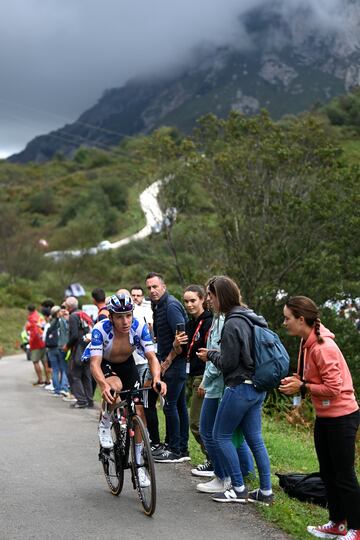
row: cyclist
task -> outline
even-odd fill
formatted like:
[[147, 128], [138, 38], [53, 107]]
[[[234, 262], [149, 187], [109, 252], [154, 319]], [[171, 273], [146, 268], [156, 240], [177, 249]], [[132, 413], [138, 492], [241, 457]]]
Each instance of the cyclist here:
[[[113, 391], [129, 390], [141, 387], [138, 373], [132, 353], [135, 351], [148, 360], [154, 389], [159, 382], [161, 386], [160, 395], [166, 395], [166, 384], [160, 381], [160, 366], [154, 351], [154, 346], [147, 325], [133, 317], [133, 311], [134, 305], [131, 297], [125, 294], [115, 294], [110, 297], [107, 303], [107, 307], [110, 317], [99, 322], [93, 327], [91, 341], [84, 354], [84, 360], [90, 357], [92, 374], [100, 389], [103, 400], [102, 407], [102, 414], [98, 430], [100, 443], [103, 448], [111, 449], [113, 445], [111, 434], [111, 414], [113, 407], [118, 399], [113, 395]], [[142, 441], [139, 433], [135, 433], [135, 448], [137, 463], [141, 464]], [[146, 426], [144, 411], [139, 394], [139, 403], [136, 407], [137, 412]], [[140, 482], [149, 482], [144, 472], [140, 467], [139, 472]]]

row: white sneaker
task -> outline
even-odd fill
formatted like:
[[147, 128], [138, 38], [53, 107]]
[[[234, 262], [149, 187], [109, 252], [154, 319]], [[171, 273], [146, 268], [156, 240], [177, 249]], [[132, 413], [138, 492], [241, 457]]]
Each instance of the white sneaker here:
[[99, 425], [98, 430], [98, 434], [101, 447], [107, 449], [112, 449], [113, 447], [113, 440], [111, 436], [111, 425], [107, 425], [107, 426], [100, 422]]
[[208, 482], [202, 483], [197, 484], [196, 488], [198, 492], [209, 493], [215, 493], [228, 490], [231, 486], [231, 480], [228, 478], [222, 480], [215, 476], [216, 477]]
[[146, 473], [146, 471], [144, 467], [139, 467], [138, 470], [138, 474], [139, 484], [141, 488], [149, 487], [151, 483]]
[[44, 389], [48, 391], [53, 391], [54, 389], [53, 383], [51, 381], [49, 384], [44, 386]]
[[66, 402], [75, 403], [77, 400], [74, 396], [70, 395], [67, 398], [66, 396], [61, 399]]

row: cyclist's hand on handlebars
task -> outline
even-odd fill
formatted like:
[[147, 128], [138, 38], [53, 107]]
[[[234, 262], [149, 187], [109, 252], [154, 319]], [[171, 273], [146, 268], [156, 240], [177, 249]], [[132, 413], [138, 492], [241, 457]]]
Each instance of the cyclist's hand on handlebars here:
[[161, 381], [158, 381], [153, 383], [153, 389], [162, 396], [165, 396], [167, 392], [167, 384]]
[[112, 388], [107, 384], [105, 384], [103, 388], [101, 393], [102, 397], [106, 402], [110, 404], [114, 404], [116, 400], [116, 396]]

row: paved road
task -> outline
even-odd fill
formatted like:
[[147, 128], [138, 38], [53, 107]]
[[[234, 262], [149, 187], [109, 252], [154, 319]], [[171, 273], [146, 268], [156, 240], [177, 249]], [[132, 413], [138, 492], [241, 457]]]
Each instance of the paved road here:
[[195, 492], [196, 479], [190, 477], [189, 464], [157, 464], [158, 502], [156, 514], [150, 519], [143, 514], [135, 493], [130, 485], [129, 473], [125, 479], [125, 488], [119, 498], [112, 496], [108, 490], [97, 457], [97, 412], [93, 410], [71, 410], [66, 403], [49, 395], [44, 389], [32, 387], [33, 367], [22, 355], [0, 359], [0, 478], [1, 494], [0, 517], [0, 540], [80, 539], [99, 540], [113, 538], [130, 540], [146, 538], [180, 540], [191, 538], [214, 540], [234, 539], [239, 540], [254, 539], [286, 540], [286, 536], [260, 520], [252, 506], [223, 505], [212, 502], [207, 495]]

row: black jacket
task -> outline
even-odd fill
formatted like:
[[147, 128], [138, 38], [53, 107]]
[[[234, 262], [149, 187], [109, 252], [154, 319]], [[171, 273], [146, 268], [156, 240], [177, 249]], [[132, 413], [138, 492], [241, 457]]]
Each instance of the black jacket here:
[[[82, 323], [82, 318], [81, 314], [85, 313], [80, 310], [76, 309], [70, 313], [68, 322], [69, 332], [69, 336], [67, 346], [68, 348], [73, 350], [80, 346], [83, 349], [85, 349], [87, 343], [83, 340], [86, 333], [85, 328]], [[89, 326], [87, 330], [90, 330]]]
[[[205, 363], [197, 357], [196, 353], [199, 348], [205, 348], [208, 333], [212, 323], [213, 316], [211, 312], [207, 310], [205, 310], [198, 319], [191, 319], [186, 324], [186, 333], [188, 337], [188, 343], [186, 353], [190, 350], [190, 376], [202, 375], [204, 373]], [[191, 345], [194, 334], [199, 325], [200, 321], [203, 321], [196, 336], [192, 348]]]
[[235, 306], [226, 316], [221, 336], [220, 351], [208, 351], [208, 359], [223, 373], [225, 386], [236, 386], [242, 383], [245, 379], [251, 380], [254, 373], [254, 361], [252, 357], [252, 330], [249, 324], [240, 317], [236, 317], [236, 312], [248, 317], [252, 323], [263, 327], [267, 327], [267, 323], [263, 317], [258, 315], [253, 311], [245, 307]]
[[[158, 349], [157, 355], [161, 362], [165, 360], [172, 348], [176, 330], [176, 325], [179, 323], [185, 323], [187, 319], [185, 311], [181, 303], [174, 297], [167, 292], [165, 292], [158, 302], [152, 305], [154, 317], [154, 334], [156, 338]], [[176, 360], [182, 356], [181, 354]]]

